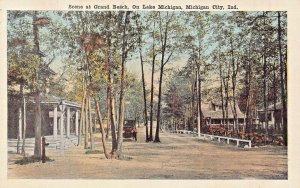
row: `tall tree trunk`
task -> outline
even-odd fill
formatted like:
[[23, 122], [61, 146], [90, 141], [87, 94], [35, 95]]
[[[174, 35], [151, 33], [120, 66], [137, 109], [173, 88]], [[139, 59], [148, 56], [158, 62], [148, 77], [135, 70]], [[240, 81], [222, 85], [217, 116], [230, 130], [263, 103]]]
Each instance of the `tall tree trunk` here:
[[197, 83], [198, 91], [197, 89], [198, 103], [198, 116], [199, 120], [198, 127], [198, 136], [200, 136], [200, 133], [202, 125], [203, 120], [202, 113], [202, 96], [201, 91], [202, 93], [201, 78], [201, 46], [201, 37], [198, 33], [198, 60], [196, 61], [197, 71]]
[[83, 95], [82, 99], [81, 108], [80, 120], [78, 139], [78, 146], [81, 145], [81, 138], [83, 133], [82, 130], [83, 132], [84, 122], [84, 118], [85, 102], [86, 94], [85, 83], [84, 74], [82, 73], [83, 76], [82, 81], [82, 91]]
[[144, 123], [146, 131], [146, 136], [145, 140], [147, 143], [149, 138], [148, 132], [148, 128], [147, 123], [148, 125], [147, 109], [146, 91], [146, 88], [144, 74], [144, 66], [142, 54], [142, 50], [140, 46], [140, 59], [141, 63], [142, 77], [143, 90], [144, 104]]
[[103, 125], [101, 112], [100, 109], [100, 105], [98, 101], [97, 102], [96, 98], [94, 98], [94, 102], [95, 104], [98, 117], [99, 125], [100, 125], [101, 135], [102, 142], [104, 153], [104, 154], [106, 158], [107, 159], [111, 158], [111, 157], [108, 152], [106, 146], [105, 133]]
[[[117, 150], [117, 145], [116, 130], [115, 105], [115, 99], [114, 80], [113, 66], [112, 59], [111, 42], [111, 38], [109, 35], [108, 40], [108, 82], [109, 82], [108, 85], [107, 91], [108, 89], [107, 98], [107, 123], [108, 121], [107, 125], [110, 125], [111, 129], [112, 143], [112, 150], [113, 152]], [[111, 12], [109, 12], [109, 17], [111, 17]]]
[[[109, 86], [110, 84], [109, 82], [107, 89], [107, 111], [106, 115], [107, 123], [107, 127], [106, 138], [110, 138], [109, 137], [111, 126], [110, 118], [111, 112], [111, 87]], [[108, 74], [108, 77], [110, 77], [110, 71]], [[109, 78], [108, 78], [109, 80], [111, 79]]]
[[92, 118], [91, 111], [91, 105], [90, 96], [88, 99], [88, 114], [89, 122], [90, 138], [91, 146], [91, 150], [94, 150], [94, 143], [93, 128]]
[[88, 131], [89, 124], [88, 117], [88, 97], [86, 97], [85, 102], [85, 111], [84, 115], [85, 125], [85, 136], [84, 149], [87, 149], [88, 147], [88, 142], [89, 138]]
[[[161, 65], [160, 74], [159, 87], [158, 102], [157, 118], [157, 121], [156, 130], [154, 142], [160, 142], [159, 133], [160, 123], [161, 103], [162, 87], [162, 83], [163, 75], [164, 67], [163, 62]], [[162, 63], [164, 58], [162, 56]]]
[[[227, 130], [227, 132], [230, 131], [229, 119], [228, 115], [230, 114], [228, 114], [229, 108], [228, 109], [229, 103], [229, 93], [228, 78], [226, 79], [227, 78], [223, 78], [223, 82], [226, 96], [225, 105], [225, 115]], [[227, 77], [229, 77], [229, 73], [228, 71]]]
[[281, 44], [282, 46], [281, 39], [282, 41], [282, 36], [281, 32], [282, 32], [280, 20], [281, 17], [280, 12], [277, 13], [278, 17], [278, 43], [279, 51], [280, 65], [280, 69], [281, 87], [281, 92], [282, 108], [283, 106], [282, 113], [283, 132], [284, 141], [284, 145], [286, 146], [288, 145], [287, 132], [287, 103], [286, 90], [287, 92], [286, 76], [287, 74], [286, 65], [283, 60], [282, 48]]
[[150, 132], [149, 139], [147, 140], [152, 141], [153, 141], [153, 109], [154, 103], [153, 105], [154, 93], [154, 76], [155, 60], [155, 56], [153, 56], [152, 65], [151, 81], [151, 97], [150, 101], [151, 99], [150, 104]]
[[245, 82], [246, 88], [247, 103], [246, 114], [246, 120], [244, 120], [244, 124], [246, 124], [246, 132], [248, 133], [252, 133], [253, 127], [253, 88], [252, 83], [254, 79], [252, 75], [253, 70], [252, 72], [253, 67], [251, 61], [250, 63], [251, 57], [251, 40], [250, 38], [248, 53], [249, 60], [247, 61], [246, 68], [246, 84]]
[[[268, 73], [267, 75], [267, 66], [266, 57], [264, 53], [263, 58], [263, 64], [264, 80], [263, 78], [264, 82], [263, 86], [264, 88], [264, 115], [265, 129], [265, 133], [267, 139], [268, 131], [268, 92], [267, 77]], [[266, 144], [266, 140], [265, 138], [265, 142]]]
[[116, 156], [113, 157], [122, 158], [122, 154], [123, 132], [124, 121], [125, 109], [125, 68], [126, 70], [125, 64], [127, 56], [127, 36], [126, 38], [127, 32], [126, 34], [127, 25], [129, 22], [129, 18], [130, 12], [126, 10], [125, 15], [124, 24], [123, 28], [122, 39], [122, 50], [121, 69], [121, 77], [120, 94], [119, 118], [118, 127], [117, 150]]
[[197, 101], [196, 99], [197, 103], [197, 125], [198, 137], [200, 137], [200, 133], [201, 121], [201, 117], [200, 119], [201, 113], [201, 98], [200, 94], [201, 96], [200, 92], [201, 94], [200, 87], [200, 80], [199, 76], [200, 76], [199, 72], [199, 68], [197, 68], [196, 75], [196, 82], [197, 86], [196, 87], [197, 93], [196, 97], [197, 95]]
[[[267, 75], [268, 77], [267, 68], [266, 45], [266, 36], [263, 36], [263, 60], [263, 81], [264, 103], [264, 113], [265, 131], [265, 145], [266, 143], [268, 132], [268, 95], [267, 97], [268, 92]], [[265, 27], [265, 17], [264, 18], [263, 21]], [[263, 15], [264, 17], [265, 15], [265, 12], [263, 12]]]
[[276, 81], [277, 83], [276, 79], [277, 81], [276, 76], [276, 66], [274, 62], [273, 73], [273, 95], [274, 111], [273, 115], [274, 117], [274, 126], [275, 132], [277, 131], [276, 116], [275, 117], [277, 109], [276, 107], [277, 99], [276, 90], [277, 86]]
[[225, 121], [225, 114], [224, 103], [223, 88], [223, 82], [222, 67], [222, 63], [220, 57], [220, 49], [219, 51], [219, 59], [218, 57], [219, 61], [219, 68], [220, 84], [220, 93], [221, 99], [222, 115], [222, 120], [224, 124]]
[[199, 77], [198, 80], [199, 78], [198, 84], [199, 82], [199, 105], [200, 119], [200, 131], [201, 131], [203, 119], [202, 108], [202, 95], [201, 91], [202, 93], [202, 87], [201, 76], [199, 73]]
[[192, 85], [192, 94], [191, 109], [190, 113], [191, 117], [191, 125], [194, 132], [194, 126], [195, 128], [194, 122], [194, 118], [195, 110], [194, 112], [195, 108], [195, 95], [196, 97], [195, 93], [196, 79], [198, 78], [193, 78]]
[[236, 80], [238, 68], [235, 68], [239, 65], [236, 65], [234, 57], [234, 51], [232, 38], [230, 38], [231, 50], [231, 55], [232, 71], [232, 85], [233, 101], [233, 105], [232, 109], [234, 129], [236, 129], [237, 133], [239, 133], [239, 126], [237, 122], [237, 117], [236, 100]]
[[[155, 64], [155, 57], [156, 59], [155, 50], [155, 37], [154, 32], [153, 30], [152, 36], [152, 63], [151, 82], [151, 90], [150, 113], [150, 133], [148, 141], [153, 141], [153, 106], [154, 90], [154, 80]], [[155, 29], [155, 20], [153, 23], [153, 29], [154, 31]]]
[[25, 152], [26, 136], [27, 124], [26, 120], [27, 122], [26, 113], [26, 100], [24, 94], [24, 92], [22, 97], [23, 99], [23, 137], [22, 150], [21, 154], [24, 156], [25, 156]]
[[245, 115], [244, 124], [246, 124], [246, 132], [249, 133], [250, 131], [249, 119], [250, 115], [250, 106], [251, 96], [250, 92], [251, 88], [250, 69], [250, 65], [249, 64], [251, 63], [247, 62], [246, 79], [245, 78], [246, 94], [247, 97], [246, 102], [246, 111]]
[[[108, 57], [107, 61], [108, 65], [108, 76], [107, 93], [107, 112], [106, 116], [107, 122], [107, 131], [106, 138], [109, 138], [109, 135], [110, 131], [109, 131], [111, 127], [111, 89], [113, 85], [113, 83], [111, 83], [112, 66], [111, 61], [111, 38], [109, 34], [107, 41], [108, 45], [108, 51], [107, 55]], [[109, 12], [109, 18], [111, 18], [111, 12]]]
[[117, 149], [117, 145], [116, 130], [116, 126], [115, 109], [115, 93], [114, 89], [113, 84], [114, 75], [112, 73], [110, 76], [110, 84], [111, 90], [110, 94], [111, 104], [111, 109], [110, 107], [111, 113], [110, 117], [111, 125], [112, 142], [112, 151], [116, 151]]
[[[39, 67], [36, 68], [35, 73], [34, 84], [36, 85], [35, 88], [34, 98], [35, 106], [35, 139], [34, 156], [41, 158], [41, 116], [40, 95], [40, 90], [38, 84], [37, 85], [39, 78]], [[38, 29], [37, 25], [33, 23], [34, 49], [35, 53], [39, 54], [40, 50], [38, 38]], [[37, 12], [35, 12], [33, 17], [33, 21], [34, 23], [37, 18]], [[41, 61], [41, 57], [38, 54], [39, 58], [39, 61]]]
[[[144, 73], [144, 64], [142, 52], [142, 38], [141, 40], [142, 34], [140, 30], [143, 29], [139, 26], [138, 30], [139, 32], [138, 45], [139, 43], [139, 53], [141, 65], [142, 77], [143, 96], [144, 98], [144, 124], [146, 131], [146, 136], [145, 140], [147, 143], [149, 138], [148, 127], [148, 123], [147, 106], [147, 102], [146, 97], [147, 99], [146, 92], [146, 87]], [[138, 19], [137, 18], [136, 23], [138, 26], [139, 24]]]
[[41, 114], [40, 97], [40, 92], [36, 90], [34, 98], [35, 104], [36, 105], [35, 108], [35, 139], [34, 156], [41, 158]]
[[[166, 25], [164, 29], [163, 33], [161, 33], [161, 59], [160, 74], [159, 85], [158, 104], [157, 117], [157, 121], [155, 137], [154, 142], [160, 142], [159, 134], [160, 128], [160, 122], [161, 108], [161, 104], [162, 86], [163, 79], [164, 67], [165, 65], [168, 61], [172, 54], [172, 52], [166, 62], [165, 61], [166, 50], [169, 25], [171, 18], [168, 21], [167, 19]], [[161, 32], [162, 30], [162, 24], [160, 24]], [[163, 18], [160, 18], [160, 22], [161, 20]], [[167, 15], [168, 17], [168, 13], [167, 11]]]
[[20, 84], [20, 94], [22, 102], [20, 102], [19, 112], [18, 117], [19, 115], [19, 126], [18, 130], [17, 143], [17, 152], [19, 155], [20, 151], [20, 144], [22, 137], [22, 133], [23, 125], [24, 125], [23, 123], [24, 115], [22, 111], [23, 104], [22, 106], [23, 100], [23, 84]]

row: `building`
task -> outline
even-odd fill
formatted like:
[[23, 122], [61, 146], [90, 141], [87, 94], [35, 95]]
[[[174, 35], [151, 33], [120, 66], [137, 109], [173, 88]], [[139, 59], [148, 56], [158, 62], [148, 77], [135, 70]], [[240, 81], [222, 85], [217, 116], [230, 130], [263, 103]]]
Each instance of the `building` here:
[[[41, 127], [43, 136], [47, 136], [52, 135], [55, 140], [60, 132], [62, 126], [63, 128], [63, 133], [69, 138], [71, 134], [78, 136], [78, 128], [80, 117], [80, 113], [81, 105], [75, 102], [64, 100], [56, 96], [51, 95], [47, 94], [41, 94], [41, 115], [42, 125]], [[20, 97], [12, 95], [8, 95], [8, 138], [12, 139], [16, 138], [23, 139], [24, 125], [26, 125], [26, 138], [34, 137], [35, 133], [34, 120], [35, 114], [34, 107], [35, 109], [35, 104], [33, 99], [29, 97], [27, 100], [25, 98], [25, 103], [19, 99]]]
[[[276, 130], [282, 130], [282, 104], [281, 102], [277, 102], [274, 106], [274, 104], [269, 105], [267, 108], [267, 114], [268, 124], [268, 128], [272, 128]], [[265, 128], [266, 123], [265, 120], [265, 111], [264, 109], [260, 109], [259, 111], [258, 109], [258, 115], [259, 123]]]
[[[226, 123], [224, 119], [226, 119], [226, 115], [223, 119], [222, 105], [220, 103], [208, 102], [206, 103], [202, 103], [201, 107], [203, 118], [204, 124], [207, 125], [225, 125]], [[238, 124], [243, 124], [244, 122], [244, 115], [240, 110], [238, 106], [239, 105], [236, 105], [236, 109], [237, 119]], [[233, 109], [231, 105], [229, 105], [228, 111], [228, 115], [229, 125], [231, 125], [231, 127], [234, 123], [234, 120]], [[226, 110], [225, 113], [226, 114]]]
[[[78, 103], [64, 99], [60, 97], [49, 94], [49, 88], [46, 88], [46, 90], [40, 94], [41, 120], [41, 136], [45, 136], [49, 142], [53, 142], [54, 144], [53, 148], [57, 148], [59, 138], [65, 138], [64, 142], [72, 142], [78, 140], [80, 115], [81, 105]], [[26, 138], [26, 147], [30, 147], [31, 150], [34, 145], [35, 129], [35, 120], [36, 106], [35, 101], [30, 91], [23, 88], [18, 81], [14, 80], [8, 83], [8, 114], [7, 125], [8, 131], [7, 131], [9, 151], [17, 151], [14, 149], [20, 145], [19, 141]], [[55, 72], [48, 67], [40, 69], [40, 72], [41, 79], [46, 83], [55, 76]]]

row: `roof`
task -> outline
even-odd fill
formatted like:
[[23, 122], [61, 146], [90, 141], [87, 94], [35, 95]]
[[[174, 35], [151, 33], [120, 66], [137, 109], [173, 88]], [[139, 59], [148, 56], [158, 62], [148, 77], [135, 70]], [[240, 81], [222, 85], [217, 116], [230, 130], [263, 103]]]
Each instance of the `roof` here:
[[274, 104], [268, 106], [268, 110], [274, 110], [274, 105], [276, 108], [277, 109], [282, 109], [282, 103], [281, 102], [277, 102], [275, 106]]
[[63, 100], [64, 102], [67, 106], [81, 108], [81, 105], [79, 103], [72, 101], [66, 100], [57, 96], [46, 94], [42, 94], [41, 97], [41, 103], [44, 104], [57, 104], [57, 105]]
[[[204, 118], [220, 119], [224, 118], [223, 117], [222, 109], [218, 109], [222, 107], [221, 106], [220, 104], [212, 103], [214, 102], [211, 102], [207, 103], [202, 103], [201, 107]], [[237, 118], [244, 118], [244, 115], [240, 110], [237, 104], [236, 106], [237, 114]], [[233, 115], [233, 108], [232, 110], [231, 105], [229, 105], [228, 114], [228, 118], [234, 118]]]
[[[54, 95], [45, 94], [41, 94], [41, 104], [54, 104], [59, 105], [63, 99], [65, 105], [69, 107], [80, 108], [81, 108], [81, 104], [78, 103], [73, 101], [65, 100], [64, 98], [58, 97]], [[28, 100], [33, 103], [34, 103], [33, 97]]]
[[[281, 102], [277, 102], [276, 105], [272, 104], [268, 106], [268, 110], [270, 111], [274, 111], [275, 110], [274, 105], [278, 111], [279, 110], [282, 109], [282, 103]], [[264, 111], [264, 109], [259, 109], [261, 110], [257, 110], [260, 111]]]

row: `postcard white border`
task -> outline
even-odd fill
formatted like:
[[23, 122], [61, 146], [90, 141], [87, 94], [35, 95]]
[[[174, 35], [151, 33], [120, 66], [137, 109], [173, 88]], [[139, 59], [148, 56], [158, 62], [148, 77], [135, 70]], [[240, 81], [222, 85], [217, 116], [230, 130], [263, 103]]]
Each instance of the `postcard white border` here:
[[[300, 154], [300, 112], [299, 108], [300, 104], [300, 65], [299, 59], [300, 49], [299, 25], [300, 15], [300, 0], [294, 0], [285, 1], [279, 0], [224, 0], [220, 1], [214, 0], [196, 0], [192, 1], [182, 0], [173, 1], [169, 0], [160, 1], [156, 0], [149, 1], [145, 0], [132, 1], [132, 0], [125, 1], [111, 0], [94, 0], [90, 1], [70, 0], [61, 1], [57, 0], [2, 0], [0, 3], [0, 54], [1, 60], [0, 71], [1, 75], [0, 94], [1, 118], [0, 131], [0, 187], [20, 187], [24, 188], [29, 187], [83, 187], [87, 188], [92, 187], [138, 187], [142, 186], [143, 188], [166, 187], [180, 188], [183, 187], [233, 187], [241, 188], [256, 187], [270, 187], [274, 188], [281, 187], [300, 187], [300, 162], [299, 158]], [[240, 11], [288, 11], [288, 133], [289, 144], [288, 149], [288, 180], [49, 180], [7, 179], [7, 173], [7, 91], [7, 68], [6, 49], [7, 45], [6, 32], [6, 10], [69, 10], [68, 5], [78, 5], [87, 6], [85, 5], [115, 4], [119, 5], [124, 4], [131, 8], [134, 5], [150, 4], [149, 2], [154, 5], [162, 4], [177, 5], [184, 7], [188, 4], [201, 5], [237, 5]]]

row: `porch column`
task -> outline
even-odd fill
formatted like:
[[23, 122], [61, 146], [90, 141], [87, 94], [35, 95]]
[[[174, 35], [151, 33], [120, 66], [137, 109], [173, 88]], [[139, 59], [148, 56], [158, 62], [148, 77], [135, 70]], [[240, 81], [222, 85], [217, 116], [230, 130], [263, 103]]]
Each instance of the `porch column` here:
[[275, 111], [271, 111], [271, 121], [274, 128], [275, 126]]
[[26, 134], [26, 124], [27, 126], [26, 121], [26, 100], [24, 96], [23, 101], [23, 142], [25, 142]]
[[78, 136], [78, 124], [79, 114], [78, 110], [76, 110], [75, 115], [75, 135]]
[[63, 115], [64, 117], [64, 113], [65, 112], [61, 111], [60, 124], [60, 145], [61, 155], [64, 155], [64, 120]]
[[[95, 131], [95, 133], [97, 129], [96, 128], [97, 122], [96, 115], [94, 115], [94, 119]], [[109, 119], [109, 121], [110, 121], [110, 120]]]
[[53, 117], [54, 115], [53, 120], [53, 135], [54, 139], [57, 139], [57, 117], [58, 119], [57, 112], [57, 107], [54, 108], [54, 112]]
[[22, 139], [22, 108], [19, 108], [19, 114], [18, 112], [19, 117], [18, 120], [19, 118], [18, 129], [18, 137], [17, 135], [18, 139]]
[[70, 109], [71, 108], [67, 107], [67, 122], [66, 135], [69, 139], [70, 136]]

